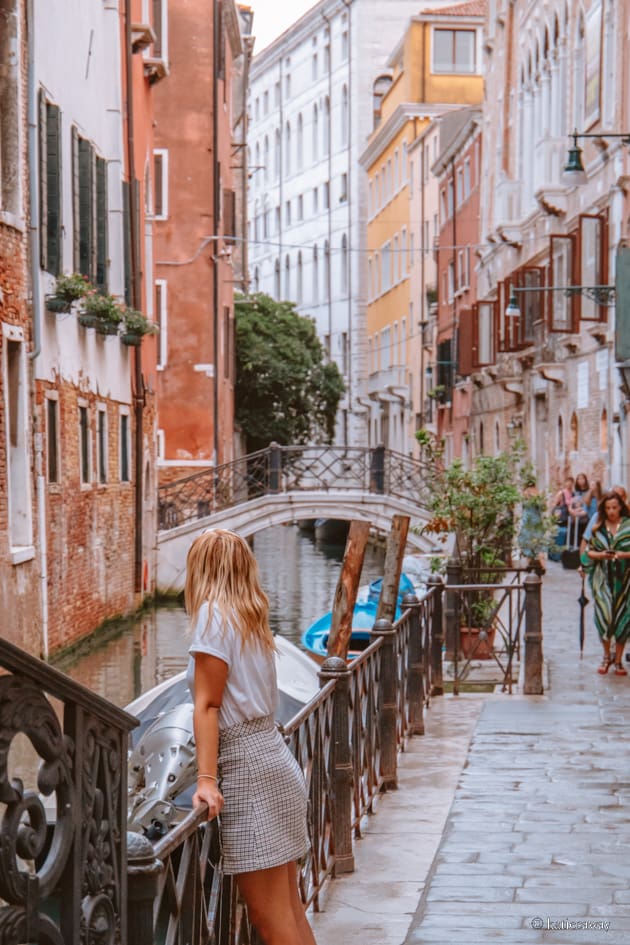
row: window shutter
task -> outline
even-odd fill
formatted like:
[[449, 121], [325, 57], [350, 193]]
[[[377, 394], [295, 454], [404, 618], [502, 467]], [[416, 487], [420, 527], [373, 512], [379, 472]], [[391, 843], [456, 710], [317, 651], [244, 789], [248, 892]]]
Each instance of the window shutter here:
[[39, 126], [39, 199], [40, 233], [40, 264], [42, 269], [48, 270], [48, 248], [47, 225], [48, 220], [47, 197], [47, 154], [48, 150], [47, 119], [47, 103], [43, 92], [40, 88], [38, 98]]
[[108, 237], [107, 225], [108, 221], [107, 176], [107, 161], [97, 156], [96, 161], [96, 273], [95, 283], [100, 290], [107, 291], [107, 271]]
[[79, 189], [79, 136], [76, 128], [73, 125], [71, 135], [72, 163], [72, 197], [73, 219], [73, 268], [76, 273], [80, 270], [80, 212]]
[[123, 207], [123, 243], [124, 265], [124, 285], [125, 301], [127, 305], [131, 305], [131, 242], [130, 219], [130, 200], [129, 183], [123, 180], [122, 185]]
[[78, 139], [79, 189], [79, 271], [89, 279], [93, 279], [93, 224], [93, 150], [89, 142], [82, 138]]
[[223, 195], [223, 226], [224, 242], [228, 245], [234, 245], [235, 229], [235, 191], [224, 188]]
[[[521, 347], [534, 343], [534, 324], [545, 319], [545, 293], [542, 289], [545, 283], [545, 267], [531, 267], [523, 267], [517, 274], [516, 285], [529, 290], [518, 294], [518, 300], [521, 311], [520, 328], [520, 337]], [[536, 287], [541, 287], [541, 291], [535, 291]]]
[[47, 103], [47, 156], [46, 160], [47, 196], [47, 271], [55, 275], [59, 274], [62, 268], [61, 217], [61, 110], [56, 106]]
[[[583, 286], [601, 286], [606, 284], [607, 280], [606, 262], [607, 252], [606, 222], [604, 216], [584, 214], [579, 217], [577, 256], [579, 268], [579, 284]], [[582, 320], [599, 322], [607, 320], [607, 308], [589, 297], [582, 295], [580, 299], [580, 316]]]
[[548, 323], [550, 332], [565, 333], [571, 333], [575, 331], [577, 326], [577, 307], [579, 303], [579, 296], [575, 294], [566, 294], [565, 289], [576, 284], [575, 279], [575, 240], [573, 235], [551, 235], [550, 240], [550, 247], [549, 254], [550, 286], [555, 290], [549, 293], [550, 297], [548, 304]]
[[470, 308], [466, 308], [459, 311], [458, 338], [457, 350], [458, 360], [457, 370], [459, 375], [466, 377], [472, 373], [473, 369], [473, 313]]

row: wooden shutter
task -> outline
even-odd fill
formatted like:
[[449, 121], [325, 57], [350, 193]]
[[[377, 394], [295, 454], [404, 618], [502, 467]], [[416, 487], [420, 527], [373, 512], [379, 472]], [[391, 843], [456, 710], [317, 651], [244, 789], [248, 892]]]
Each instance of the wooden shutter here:
[[79, 173], [79, 271], [90, 280], [94, 280], [94, 246], [95, 242], [94, 235], [95, 218], [94, 209], [94, 152], [90, 142], [83, 138], [79, 138], [78, 145]]
[[42, 269], [48, 270], [48, 243], [47, 228], [48, 220], [47, 197], [47, 152], [48, 148], [47, 133], [47, 105], [44, 93], [40, 88], [38, 98], [39, 125], [38, 129], [39, 141], [39, 205], [40, 227], [40, 264]]
[[469, 376], [473, 370], [473, 311], [469, 308], [462, 308], [459, 313], [458, 334], [457, 357], [458, 362], [457, 366], [458, 374], [464, 377]]
[[472, 325], [473, 335], [472, 342], [473, 368], [488, 366], [495, 362], [495, 317], [496, 301], [483, 301], [474, 304], [472, 311]]
[[234, 238], [236, 234], [235, 227], [235, 191], [228, 189], [223, 189], [223, 226], [224, 242], [228, 245], [234, 244]]
[[103, 158], [97, 157], [96, 162], [96, 262], [95, 283], [100, 290], [107, 291], [108, 226], [107, 164]]
[[[579, 277], [578, 281], [581, 286], [602, 286], [606, 284], [607, 277], [606, 256], [607, 258], [606, 220], [600, 215], [582, 214], [579, 218], [579, 222], [577, 246], [577, 261], [579, 269]], [[607, 308], [587, 295], [582, 294], [579, 300], [580, 310], [580, 319], [587, 321], [607, 321]]]
[[125, 301], [127, 305], [131, 305], [131, 231], [130, 208], [130, 194], [129, 183], [123, 180], [122, 185], [123, 207], [123, 243], [124, 265], [124, 287]]
[[[545, 284], [545, 267], [531, 266], [520, 269], [517, 274], [517, 286], [527, 290], [517, 294], [519, 306], [521, 310], [520, 329], [520, 346], [524, 347], [534, 343], [534, 325], [545, 318], [545, 293], [542, 288]], [[540, 287], [540, 292], [536, 290]]]
[[79, 136], [76, 128], [73, 125], [71, 135], [72, 163], [72, 197], [73, 219], [73, 270], [76, 272], [80, 271], [80, 220], [79, 181]]
[[55, 105], [47, 104], [47, 259], [47, 271], [57, 276], [62, 270], [62, 241], [61, 218], [62, 213], [61, 192], [61, 110]]
[[549, 331], [557, 333], [573, 333], [577, 327], [577, 317], [579, 300], [577, 294], [564, 291], [570, 287], [576, 285], [575, 274], [575, 239], [573, 235], [550, 235], [549, 265], [550, 285], [551, 289], [547, 303]]

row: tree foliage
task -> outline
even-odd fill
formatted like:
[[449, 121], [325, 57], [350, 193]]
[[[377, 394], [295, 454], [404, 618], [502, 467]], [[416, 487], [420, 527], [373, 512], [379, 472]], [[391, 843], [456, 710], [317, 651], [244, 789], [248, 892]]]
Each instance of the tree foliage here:
[[343, 380], [335, 363], [325, 361], [324, 350], [318, 338], [313, 320], [300, 315], [292, 302], [276, 302], [263, 292], [247, 297], [237, 296], [235, 304], [236, 352], [237, 372], [235, 398], [236, 420], [245, 435], [248, 452], [268, 446], [273, 441], [283, 445], [313, 442], [330, 442], [333, 437], [337, 408], [344, 389]]

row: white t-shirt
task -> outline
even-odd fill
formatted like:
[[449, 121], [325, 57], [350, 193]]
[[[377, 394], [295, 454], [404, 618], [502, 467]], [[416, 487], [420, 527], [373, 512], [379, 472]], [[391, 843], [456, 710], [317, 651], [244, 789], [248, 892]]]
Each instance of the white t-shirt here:
[[195, 653], [207, 653], [220, 659], [228, 665], [228, 672], [219, 714], [219, 729], [249, 720], [275, 714], [278, 699], [275, 655], [257, 643], [242, 646], [240, 637], [229, 623], [224, 624], [219, 613], [214, 609], [212, 620], [208, 622], [208, 604], [204, 603], [200, 609], [189, 650], [190, 654], [187, 671], [187, 681], [194, 700], [194, 689]]

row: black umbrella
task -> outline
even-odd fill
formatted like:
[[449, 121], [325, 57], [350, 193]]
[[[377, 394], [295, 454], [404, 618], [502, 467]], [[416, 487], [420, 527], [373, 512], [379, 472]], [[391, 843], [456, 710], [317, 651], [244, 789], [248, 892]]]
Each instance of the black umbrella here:
[[580, 651], [580, 658], [582, 658], [585, 635], [585, 608], [590, 601], [589, 600], [585, 593], [585, 574], [582, 572], [581, 581], [581, 593], [578, 602], [580, 605], [579, 639]]

